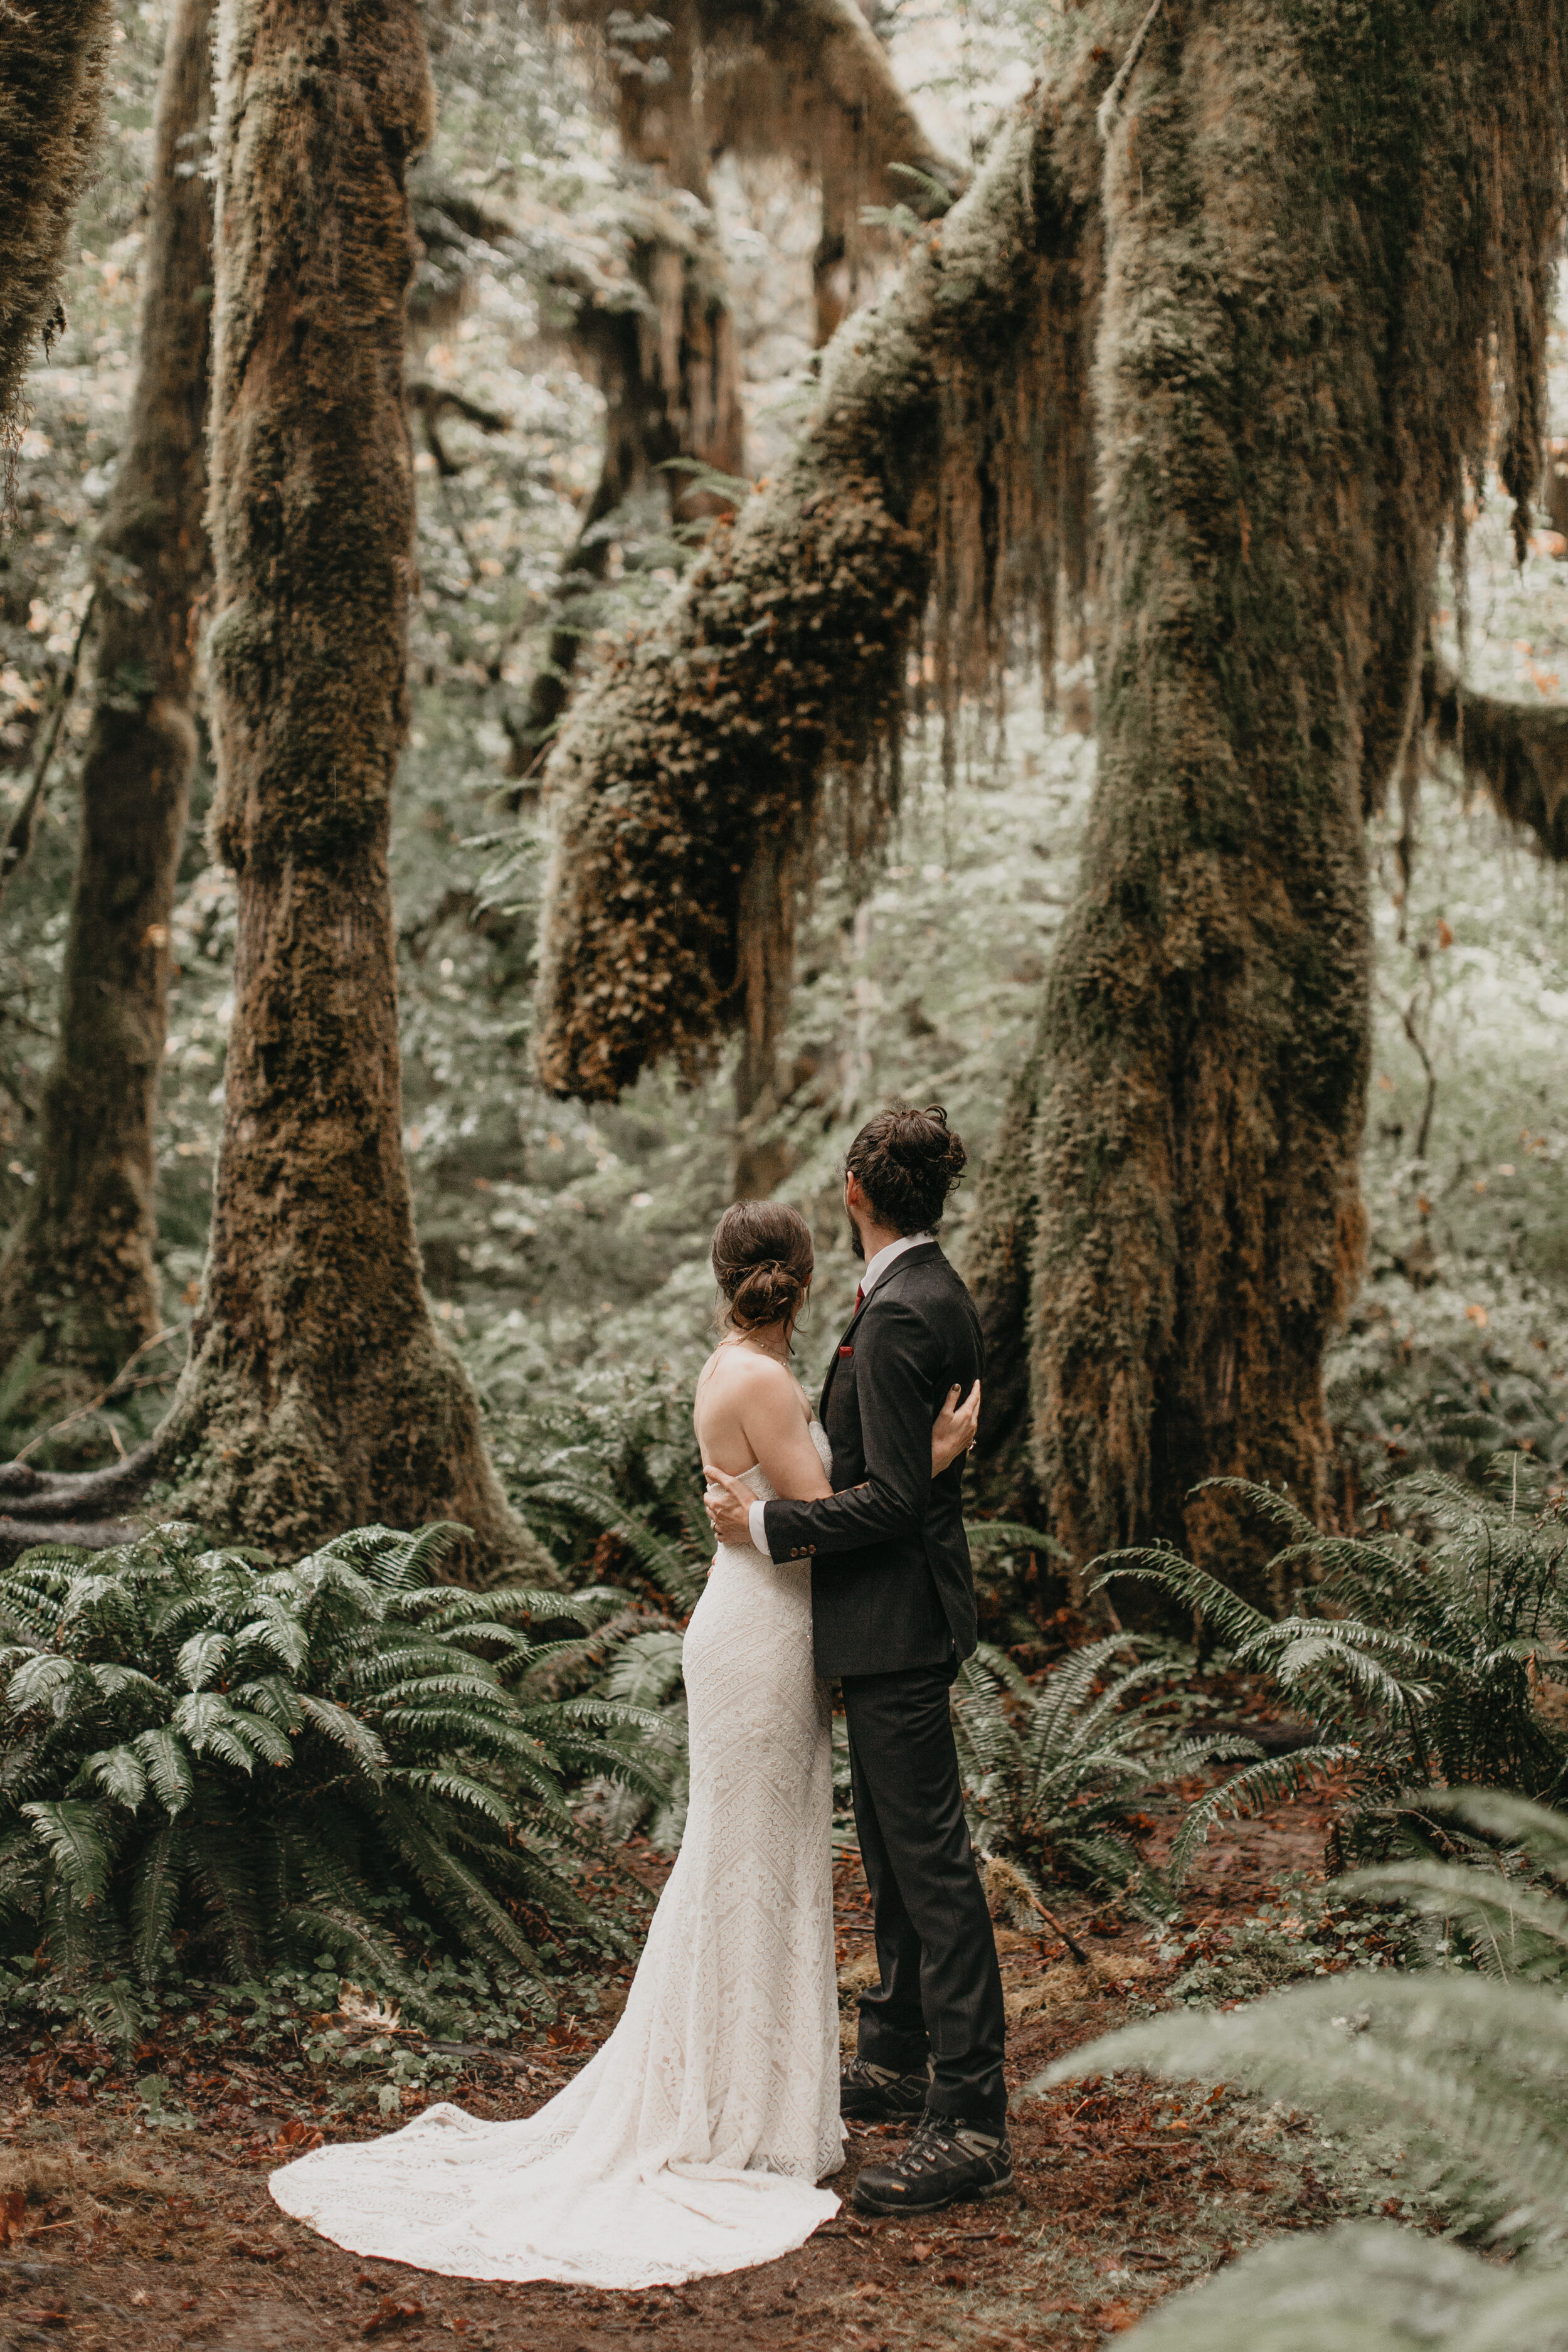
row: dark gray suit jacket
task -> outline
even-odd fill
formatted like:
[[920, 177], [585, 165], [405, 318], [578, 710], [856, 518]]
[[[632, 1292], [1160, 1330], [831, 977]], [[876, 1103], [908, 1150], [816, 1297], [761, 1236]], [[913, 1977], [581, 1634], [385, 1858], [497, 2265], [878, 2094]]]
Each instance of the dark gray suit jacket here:
[[933, 1482], [931, 1474], [931, 1425], [954, 1381], [967, 1389], [983, 1373], [984, 1346], [978, 1315], [963, 1284], [933, 1241], [904, 1252], [878, 1284], [846, 1331], [826, 1375], [819, 1411], [832, 1450], [833, 1496], [815, 1501], [770, 1500], [763, 1521], [772, 1557], [813, 1561], [814, 1648], [817, 1670], [826, 1677], [884, 1673], [962, 1660], [976, 1647], [976, 1611], [969, 1550], [963, 1522], [963, 1457]]

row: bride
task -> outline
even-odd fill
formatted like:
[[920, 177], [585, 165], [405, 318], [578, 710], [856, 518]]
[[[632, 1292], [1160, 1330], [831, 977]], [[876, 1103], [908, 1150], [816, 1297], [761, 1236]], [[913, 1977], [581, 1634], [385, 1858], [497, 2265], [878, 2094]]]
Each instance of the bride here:
[[[839, 2205], [818, 2183], [842, 2164], [830, 1835], [832, 1795], [829, 1696], [813, 1668], [809, 1565], [770, 1561], [748, 1545], [722, 1544], [686, 1634], [683, 1663], [689, 1715], [690, 1804], [681, 1851], [659, 1901], [620, 2023], [593, 2059], [544, 2108], [524, 2121], [484, 2122], [447, 2103], [382, 2139], [327, 2146], [272, 2174], [278, 2205], [352, 2252], [450, 2275], [512, 2282], [548, 2280], [628, 2290], [763, 2263], [800, 2245]], [[776, 1202], [746, 1202], [724, 1213], [711, 1252], [727, 1327], [698, 1381], [694, 1420], [702, 1458], [745, 1478], [760, 1498], [816, 1498], [832, 1493], [828, 1443], [789, 1366], [791, 1339], [815, 1270], [809, 1230], [796, 1212]], [[978, 1402], [954, 1412], [955, 1388], [932, 1431], [933, 1475], [967, 1446]]]

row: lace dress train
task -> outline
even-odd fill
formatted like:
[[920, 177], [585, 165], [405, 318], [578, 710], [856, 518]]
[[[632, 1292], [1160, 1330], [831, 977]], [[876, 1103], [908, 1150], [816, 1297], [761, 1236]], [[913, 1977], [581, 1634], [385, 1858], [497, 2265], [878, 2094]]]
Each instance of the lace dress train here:
[[[271, 2175], [277, 2204], [349, 2251], [453, 2276], [633, 2288], [740, 2270], [790, 2252], [837, 2210], [838, 2199], [815, 2185], [842, 2163], [831, 1880], [831, 1754], [828, 1699], [812, 1664], [809, 1568], [769, 1561], [749, 1546], [721, 1546], [688, 1631], [684, 1656], [691, 1743], [691, 1797], [683, 1846], [659, 1902], [621, 2021], [592, 2062], [544, 2108], [525, 2121], [486, 2122], [446, 2103], [381, 2139], [326, 2146]], [[749, 1480], [763, 1499], [773, 1495], [760, 1469]], [[813, 1423], [813, 1439], [826, 1465], [826, 1437]]]

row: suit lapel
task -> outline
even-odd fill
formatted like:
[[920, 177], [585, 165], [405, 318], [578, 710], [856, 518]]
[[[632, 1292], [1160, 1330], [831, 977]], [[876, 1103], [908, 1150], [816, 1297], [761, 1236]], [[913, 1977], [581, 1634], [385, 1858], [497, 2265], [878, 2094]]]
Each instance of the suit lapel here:
[[852, 1316], [835, 1349], [825, 1377], [819, 1406], [819, 1417], [825, 1424], [828, 1399], [842, 1348], [850, 1343], [852, 1336], [869, 1304], [869, 1300], [863, 1300]]
[[820, 1396], [818, 1416], [825, 1425], [828, 1399], [842, 1349], [851, 1342], [854, 1332], [874, 1297], [906, 1268], [932, 1262], [942, 1256], [940, 1244], [932, 1240], [902, 1253], [880, 1279], [868, 1297], [863, 1298], [845, 1329], [830, 1360]]

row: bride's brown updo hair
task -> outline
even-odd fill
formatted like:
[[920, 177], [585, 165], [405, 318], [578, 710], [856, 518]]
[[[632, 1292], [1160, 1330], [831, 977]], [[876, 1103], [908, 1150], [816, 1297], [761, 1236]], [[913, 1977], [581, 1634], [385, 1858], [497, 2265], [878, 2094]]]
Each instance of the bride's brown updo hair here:
[[808, 1226], [796, 1210], [772, 1200], [740, 1201], [724, 1213], [714, 1234], [711, 1255], [713, 1269], [725, 1306], [724, 1320], [741, 1333], [789, 1324], [802, 1307], [814, 1274], [814, 1251]]

